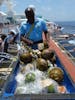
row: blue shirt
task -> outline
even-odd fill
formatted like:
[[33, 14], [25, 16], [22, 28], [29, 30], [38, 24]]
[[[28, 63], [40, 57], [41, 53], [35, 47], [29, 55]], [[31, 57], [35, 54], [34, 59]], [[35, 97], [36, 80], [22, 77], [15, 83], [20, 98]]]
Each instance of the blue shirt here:
[[[47, 31], [47, 27], [45, 21], [43, 19], [39, 18], [37, 18], [36, 20], [35, 18], [34, 26], [33, 30], [31, 32], [29, 37], [28, 38], [34, 42], [42, 40], [42, 33], [45, 31]], [[20, 35], [24, 36], [24, 34], [25, 36], [27, 32], [28, 33], [30, 29], [31, 26], [32, 25], [26, 22], [23, 22], [20, 28]]]

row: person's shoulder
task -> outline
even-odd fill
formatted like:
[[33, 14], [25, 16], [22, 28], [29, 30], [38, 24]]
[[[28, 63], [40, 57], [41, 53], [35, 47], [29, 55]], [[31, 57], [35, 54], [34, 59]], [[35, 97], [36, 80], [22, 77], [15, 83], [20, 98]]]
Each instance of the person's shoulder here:
[[46, 21], [42, 18], [36, 18], [38, 19], [38, 23], [39, 22], [42, 24], [46, 24]]
[[40, 21], [44, 21], [43, 18], [36, 17], [38, 18], [35, 20]]
[[27, 21], [23, 21], [21, 24], [21, 26], [24, 25], [28, 24], [27, 23]]

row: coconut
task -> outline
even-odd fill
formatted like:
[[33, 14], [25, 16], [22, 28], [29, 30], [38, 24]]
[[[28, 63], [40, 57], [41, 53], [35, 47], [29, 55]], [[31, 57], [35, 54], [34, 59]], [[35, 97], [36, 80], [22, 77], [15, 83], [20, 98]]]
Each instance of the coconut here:
[[28, 52], [20, 55], [20, 60], [25, 63], [30, 63], [32, 60], [32, 55]]
[[27, 73], [25, 78], [25, 82], [34, 82], [35, 80], [35, 74], [33, 73]]
[[55, 93], [56, 92], [55, 89], [54, 85], [52, 84], [47, 87], [47, 92], [50, 93]]
[[42, 58], [47, 59], [51, 60], [49, 59], [53, 58], [54, 54], [54, 51], [48, 49], [44, 49], [41, 54]]
[[48, 71], [48, 76], [58, 82], [61, 82], [63, 80], [64, 76], [64, 74], [61, 68], [56, 67], [52, 68], [52, 69]]
[[48, 68], [48, 63], [45, 59], [41, 58], [38, 58], [36, 62], [36, 64], [37, 68], [41, 71], [46, 71]]

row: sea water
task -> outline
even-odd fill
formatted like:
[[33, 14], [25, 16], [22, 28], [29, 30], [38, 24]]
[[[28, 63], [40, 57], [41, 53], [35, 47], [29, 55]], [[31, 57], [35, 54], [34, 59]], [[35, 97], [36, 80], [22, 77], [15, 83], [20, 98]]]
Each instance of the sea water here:
[[64, 28], [63, 31], [63, 33], [71, 34], [75, 34], [75, 21], [58, 21], [60, 22], [55, 22], [55, 23]]

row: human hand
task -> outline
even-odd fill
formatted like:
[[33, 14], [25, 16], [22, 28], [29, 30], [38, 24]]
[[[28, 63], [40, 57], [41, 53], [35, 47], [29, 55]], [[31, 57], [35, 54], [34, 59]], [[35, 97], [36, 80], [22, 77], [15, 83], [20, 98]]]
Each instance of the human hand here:
[[44, 43], [44, 48], [48, 48], [49, 47], [47, 41], [42, 42]]

